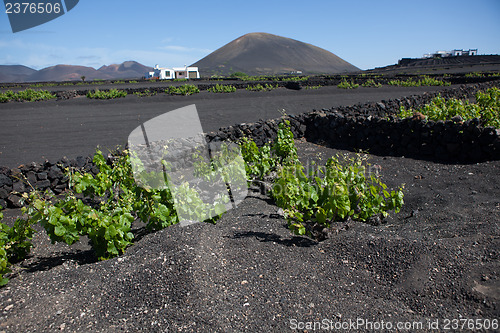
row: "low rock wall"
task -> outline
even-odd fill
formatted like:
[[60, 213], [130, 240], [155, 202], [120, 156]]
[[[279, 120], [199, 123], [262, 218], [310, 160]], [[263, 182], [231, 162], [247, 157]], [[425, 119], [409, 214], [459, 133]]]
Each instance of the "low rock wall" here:
[[[329, 109], [315, 110], [309, 113], [288, 116], [295, 138], [305, 138], [310, 141], [341, 149], [356, 150], [362, 149], [374, 154], [409, 157], [451, 163], [470, 163], [500, 159], [500, 130], [490, 127], [482, 127], [478, 119], [466, 121], [425, 121], [417, 117], [402, 119], [396, 117], [400, 107], [415, 108], [428, 102], [439, 94], [446, 98], [473, 98], [477, 91], [500, 85], [497, 81], [444, 90], [437, 93], [430, 93], [398, 99]], [[30, 191], [34, 188], [42, 190], [50, 189], [56, 194], [62, 193], [68, 186], [68, 179], [64, 172], [66, 168], [71, 167], [97, 174], [98, 170], [93, 164], [92, 159], [89, 155], [71, 160], [64, 158], [56, 162], [32, 163], [14, 168], [0, 167], [0, 207], [21, 208], [21, 194]], [[226, 127], [207, 134], [207, 142], [228, 140], [235, 141], [244, 136], [252, 138], [260, 146], [276, 138], [279, 123], [281, 119], [272, 119], [266, 121], [262, 120], [255, 123], [242, 124]], [[111, 154], [107, 159], [112, 160]]]

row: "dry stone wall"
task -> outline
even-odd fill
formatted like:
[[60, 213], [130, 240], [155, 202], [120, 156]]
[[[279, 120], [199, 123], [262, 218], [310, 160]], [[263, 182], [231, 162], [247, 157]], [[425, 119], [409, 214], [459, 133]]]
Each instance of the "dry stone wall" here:
[[[409, 157], [451, 163], [470, 163], [500, 159], [500, 130], [490, 127], [482, 127], [478, 119], [466, 121], [427, 121], [417, 118], [400, 119], [396, 117], [400, 107], [415, 108], [430, 101], [437, 93], [426, 94], [391, 100], [329, 109], [315, 110], [309, 113], [288, 116], [295, 138], [305, 138], [310, 141], [341, 149], [356, 150], [362, 149], [374, 154]], [[13, 168], [0, 167], [0, 207], [21, 208], [21, 194], [30, 191], [34, 188], [41, 190], [50, 190], [57, 194], [62, 193], [68, 186], [68, 179], [63, 172], [68, 166], [96, 174], [99, 170], [92, 164], [92, 158], [88, 156], [71, 160], [64, 158], [56, 162], [32, 163]], [[235, 141], [244, 136], [252, 138], [260, 147], [276, 137], [280, 118], [265, 121], [230, 126], [207, 134], [207, 141], [212, 142], [228, 140]], [[473, 98], [477, 91], [500, 85], [498, 81], [444, 90], [439, 93], [446, 98]], [[110, 163], [114, 156], [109, 155], [108, 159]]]

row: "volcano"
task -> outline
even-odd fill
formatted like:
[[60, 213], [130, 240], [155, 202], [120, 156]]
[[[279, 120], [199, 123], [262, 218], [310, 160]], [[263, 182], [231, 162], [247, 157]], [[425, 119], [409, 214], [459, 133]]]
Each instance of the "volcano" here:
[[304, 74], [334, 74], [360, 71], [360, 69], [330, 52], [317, 46], [292, 39], [267, 33], [249, 33], [238, 38], [218, 49], [192, 65], [198, 67], [202, 76], [221, 75], [229, 75], [235, 72], [243, 72], [250, 75], [269, 75], [295, 73], [300, 72]]

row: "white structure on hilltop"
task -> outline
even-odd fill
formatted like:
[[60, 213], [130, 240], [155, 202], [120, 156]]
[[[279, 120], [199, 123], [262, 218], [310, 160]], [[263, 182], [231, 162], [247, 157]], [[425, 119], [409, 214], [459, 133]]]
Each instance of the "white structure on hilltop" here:
[[456, 49], [451, 52], [453, 56], [472, 56], [477, 55], [477, 49], [470, 49], [466, 51], [467, 50], [460, 50]]
[[146, 78], [152, 78], [164, 80], [167, 79], [195, 79], [200, 78], [200, 73], [199, 75], [198, 67], [189, 67], [185, 65], [184, 67], [175, 67], [171, 68], [159, 67], [159, 65], [156, 65], [153, 72], [146, 73]]
[[436, 51], [435, 53], [429, 54], [424, 54], [423, 58], [441, 58], [453, 56], [473, 56], [477, 55], [478, 49], [460, 50], [462, 49], [455, 49], [451, 51]]

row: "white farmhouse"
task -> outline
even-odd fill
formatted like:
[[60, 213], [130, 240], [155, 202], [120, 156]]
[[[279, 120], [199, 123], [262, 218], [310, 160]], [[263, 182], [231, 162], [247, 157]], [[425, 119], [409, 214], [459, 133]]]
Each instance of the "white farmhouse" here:
[[159, 67], [159, 65], [156, 65], [153, 72], [148, 73], [148, 77], [155, 78], [163, 80], [168, 79], [193, 79], [200, 78], [200, 73], [199, 75], [198, 67], [190, 67], [186, 66], [182, 67], [175, 67], [171, 68]]

